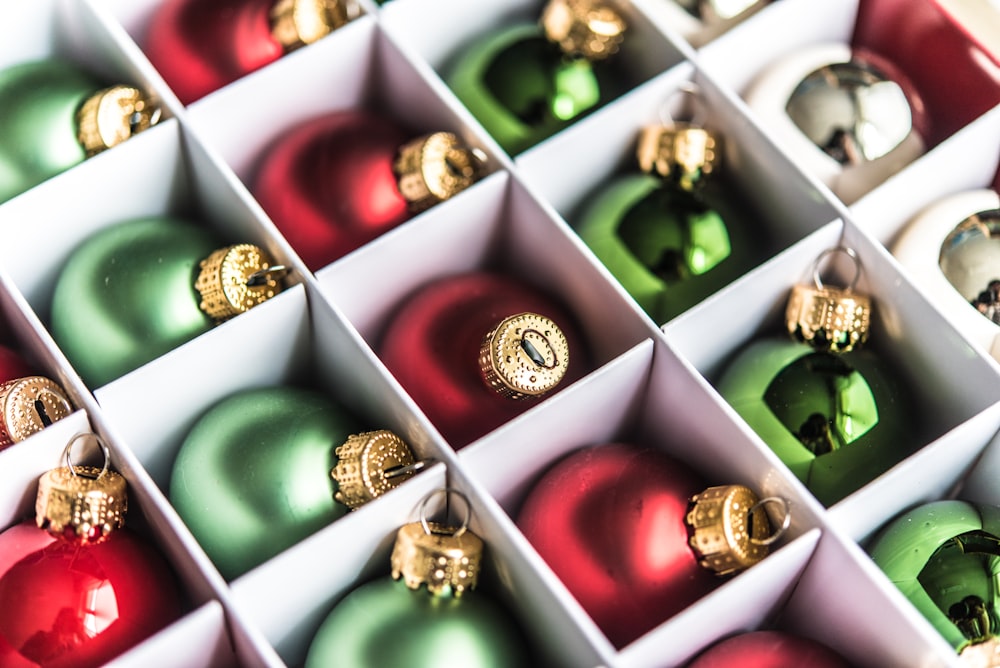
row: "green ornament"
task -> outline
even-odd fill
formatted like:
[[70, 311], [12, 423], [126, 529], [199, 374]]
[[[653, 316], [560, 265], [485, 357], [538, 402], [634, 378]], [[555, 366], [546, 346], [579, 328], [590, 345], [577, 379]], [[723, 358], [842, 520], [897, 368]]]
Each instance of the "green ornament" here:
[[790, 469], [824, 505], [832, 505], [890, 468], [916, 448], [916, 422], [910, 401], [879, 357], [869, 350], [857, 350], [839, 355], [816, 350], [805, 344], [783, 339], [766, 339], [752, 343], [741, 351], [726, 368], [717, 384], [718, 391]]
[[208, 230], [180, 220], [168, 218], [151, 218], [131, 221], [109, 227], [91, 236], [70, 256], [56, 282], [50, 322], [53, 337], [89, 387], [98, 387], [156, 358], [211, 328], [214, 322], [199, 306], [201, 298], [195, 287], [200, 262], [221, 245]]
[[171, 503], [220, 572], [228, 581], [240, 576], [344, 515], [349, 508], [333, 499], [338, 487], [330, 472], [337, 463], [336, 448], [362, 429], [356, 418], [318, 392], [287, 387], [250, 389], [227, 397], [210, 408], [195, 424], [182, 444], [173, 467], [169, 494]]
[[[543, 13], [541, 24], [520, 24], [506, 28], [475, 42], [451, 67], [445, 79], [455, 94], [506, 152], [515, 155], [563, 129], [576, 120], [624, 92], [623, 74], [615, 69], [611, 56], [616, 52], [625, 30], [625, 23], [611, 8], [595, 2], [567, 3], [563, 0], [551, 0]], [[599, 35], [590, 31], [588, 18], [598, 15], [607, 33]], [[577, 23], [569, 35], [561, 31], [565, 17]]]
[[126, 86], [102, 87], [100, 83], [70, 63], [59, 60], [42, 60], [15, 65], [0, 71], [0, 202], [5, 201], [78, 164], [90, 155], [115, 145], [159, 121], [160, 112], [139, 90]]
[[975, 644], [995, 641], [1000, 630], [1000, 587], [1000, 508], [954, 500], [946, 500], [926, 504], [907, 512], [890, 523], [874, 540], [869, 551], [873, 560], [910, 601], [959, 653]]

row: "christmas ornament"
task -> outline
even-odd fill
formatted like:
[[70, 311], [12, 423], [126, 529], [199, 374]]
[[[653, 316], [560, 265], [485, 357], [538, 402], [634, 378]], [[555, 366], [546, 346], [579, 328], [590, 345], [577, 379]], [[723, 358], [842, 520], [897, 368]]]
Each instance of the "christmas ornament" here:
[[[620, 442], [580, 449], [558, 462], [543, 475], [528, 494], [517, 517], [517, 525], [546, 562], [616, 647], [623, 647], [714, 589], [721, 581], [718, 576], [740, 572], [761, 560], [791, 522], [783, 499], [758, 500], [750, 489], [737, 485], [706, 488], [699, 475], [684, 464], [660, 452]], [[784, 526], [772, 533], [762, 505], [773, 500], [784, 507]]]
[[613, 5], [597, 0], [549, 0], [542, 12], [539, 24], [518, 24], [479, 39], [457, 59], [446, 78], [452, 90], [504, 150], [513, 155], [525, 150], [624, 92], [624, 73], [615, 67], [613, 56], [619, 51], [627, 25]]
[[106, 88], [94, 78], [67, 61], [51, 59], [17, 64], [0, 71], [0, 202], [5, 201], [74, 166], [91, 156], [117, 145], [158, 122], [161, 110], [144, 92], [130, 86], [117, 85]]
[[[839, 246], [821, 253], [813, 266], [813, 286], [797, 285], [793, 287], [786, 307], [786, 323], [789, 334], [796, 340], [804, 342], [816, 349], [831, 352], [847, 352], [865, 343], [869, 335], [871, 312], [871, 301], [869, 297], [853, 291], [861, 272], [861, 264], [854, 250], [848, 247]], [[841, 288], [824, 285], [820, 275], [820, 265], [824, 257], [839, 251], [851, 258], [855, 265], [855, 273], [848, 287]]]
[[903, 73], [889, 61], [872, 52], [839, 44], [823, 44], [798, 50], [765, 69], [747, 91], [746, 100], [774, 140], [826, 184], [846, 203], [850, 204], [924, 153], [929, 122], [922, 100]]
[[439, 132], [411, 139], [403, 128], [386, 118], [367, 111], [339, 111], [310, 120], [281, 135], [260, 157], [252, 191], [266, 212], [309, 268], [315, 271], [408, 220], [413, 215], [451, 197], [472, 184], [480, 172], [480, 158], [451, 133]]
[[801, 666], [812, 668], [850, 668], [850, 664], [831, 649], [815, 640], [779, 631], [768, 630], [744, 633], [725, 639], [699, 655], [692, 663], [688, 664], [688, 668], [728, 668], [737, 665], [743, 668], [795, 668]]
[[160, 5], [151, 20], [143, 42], [144, 52], [182, 103], [186, 105], [276, 60], [290, 51], [317, 41], [348, 22], [360, 12], [354, 0], [169, 0]]
[[[429, 521], [424, 514], [426, 498], [419, 521], [405, 525], [399, 530], [391, 558], [392, 578], [384, 577], [360, 586], [339, 602], [321, 625], [310, 647], [306, 661], [306, 668], [336, 665], [340, 668], [366, 668], [374, 666], [406, 666], [410, 668], [518, 668], [533, 664], [525, 654], [525, 641], [516, 625], [503, 608], [482, 591], [474, 591], [482, 565], [483, 541], [468, 529], [469, 515], [458, 527]], [[449, 494], [465, 497], [455, 490], [446, 490]]]
[[70, 447], [83, 435], [75, 437], [65, 451], [66, 465], [47, 472], [39, 479], [36, 519], [17, 524], [0, 534], [0, 664], [7, 668], [26, 668], [40, 666], [100, 666], [174, 621], [182, 613], [177, 584], [168, 565], [154, 549], [123, 526], [126, 509], [126, 481], [108, 468], [108, 451], [104, 447], [105, 463], [103, 468], [75, 465], [70, 462]]
[[1000, 557], [1000, 508], [954, 500], [945, 500], [922, 505], [896, 518], [876, 537], [869, 550], [870, 556], [898, 588], [956, 650], [964, 655], [994, 654], [997, 650]]
[[[588, 201], [577, 221], [576, 231], [601, 261], [648, 314], [658, 322], [667, 321], [739, 277], [748, 267], [754, 243], [750, 237], [751, 224], [727, 225], [727, 220], [736, 217], [739, 207], [725, 204], [730, 195], [718, 187], [707, 185], [718, 168], [720, 149], [717, 136], [697, 124], [671, 123], [668, 127], [654, 126], [645, 128], [640, 135], [636, 154], [641, 173], [619, 176]], [[728, 209], [725, 219], [715, 207], [719, 204]]]
[[97, 387], [123, 375], [210, 329], [213, 325], [241, 313], [280, 292], [284, 267], [274, 266], [264, 250], [246, 243], [222, 248], [209, 230], [176, 218], [153, 217], [116, 224], [91, 235], [68, 259], [56, 281], [51, 312], [51, 333], [78, 372], [91, 387]]
[[315, 391], [288, 387], [271, 387], [241, 391], [220, 401], [199, 418], [183, 442], [174, 464], [170, 484], [170, 501], [222, 575], [230, 581], [304, 539], [356, 507], [399, 485], [422, 467], [404, 442], [387, 430], [363, 432], [358, 420], [342, 407]]
[[994, 354], [1000, 356], [997, 325], [1000, 321], [1000, 198], [995, 191], [983, 189], [962, 192], [943, 198], [921, 211], [901, 232], [892, 249], [893, 254], [910, 272], [913, 281], [962, 333]]
[[866, 484], [904, 458], [918, 446], [918, 422], [909, 396], [904, 393], [903, 385], [895, 381], [887, 364], [870, 350], [858, 350], [836, 355], [791, 340], [766, 338], [753, 342], [738, 353], [719, 378], [716, 388], [762, 439], [823, 504], [829, 506]]
[[403, 300], [382, 335], [378, 353], [383, 362], [447, 440], [458, 449], [533, 406], [546, 393], [581, 376], [588, 362], [583, 340], [569, 312], [538, 289], [507, 275], [482, 272], [453, 275], [423, 286]]

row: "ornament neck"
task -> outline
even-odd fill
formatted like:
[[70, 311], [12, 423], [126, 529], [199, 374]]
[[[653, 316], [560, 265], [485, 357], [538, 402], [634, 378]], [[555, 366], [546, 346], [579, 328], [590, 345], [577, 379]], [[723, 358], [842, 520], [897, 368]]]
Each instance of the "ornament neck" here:
[[400, 192], [406, 200], [412, 212], [419, 212], [450, 198], [472, 185], [478, 177], [482, 166], [482, 158], [480, 153], [465, 146], [456, 135], [448, 132], [439, 132], [417, 138], [401, 147], [393, 166]]
[[354, 509], [393, 489], [413, 476], [426, 465], [426, 461], [417, 461], [408, 445], [391, 431], [379, 430], [349, 436], [348, 440], [334, 450], [339, 461], [331, 472], [331, 477], [337, 482], [338, 488], [334, 496], [337, 501]]
[[161, 117], [161, 108], [152, 102], [151, 98], [136, 88], [123, 85], [116, 85], [96, 92], [87, 98], [77, 113], [78, 140], [89, 157], [115, 146], [158, 123]]
[[544, 394], [557, 386], [565, 376], [569, 363], [569, 346], [565, 336], [557, 324], [547, 317], [535, 313], [523, 312], [506, 318], [485, 336], [480, 347], [479, 365], [482, 376], [488, 387], [503, 397], [516, 400]]
[[[689, 544], [698, 557], [701, 566], [721, 576], [742, 571], [757, 563], [767, 556], [770, 546], [782, 536], [791, 523], [787, 502], [779, 497], [771, 497], [761, 500], [747, 487], [740, 485], [727, 485], [710, 488], [691, 498], [691, 506], [686, 518], [690, 533]], [[764, 506], [769, 503], [779, 504], [783, 510], [782, 526], [772, 532]]]
[[201, 297], [200, 308], [215, 321], [221, 322], [247, 311], [281, 292], [283, 278], [288, 271], [284, 266], [274, 264], [265, 251], [253, 244], [239, 244], [216, 250], [201, 262], [195, 286]]
[[557, 45], [564, 54], [575, 57], [582, 57], [592, 61], [604, 60], [617, 52], [624, 38], [627, 24], [617, 11], [610, 6], [596, 0], [551, 0], [543, 10], [540, 21], [546, 38]]
[[288, 52], [317, 41], [350, 21], [356, 13], [353, 0], [277, 0], [271, 11], [271, 33], [275, 40]]

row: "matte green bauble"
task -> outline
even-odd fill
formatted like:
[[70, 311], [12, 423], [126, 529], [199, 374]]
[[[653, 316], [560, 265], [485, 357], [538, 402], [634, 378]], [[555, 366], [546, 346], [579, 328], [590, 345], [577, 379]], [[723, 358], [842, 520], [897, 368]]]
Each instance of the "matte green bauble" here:
[[748, 215], [736, 213], [740, 207], [725, 200], [733, 195], [711, 185], [695, 194], [665, 184], [662, 178], [644, 174], [620, 176], [584, 204], [576, 223], [576, 230], [586, 244], [644, 310], [659, 324], [668, 321], [736, 279], [751, 266], [757, 245], [750, 237]]
[[70, 256], [57, 280], [53, 297], [51, 319], [51, 334], [89, 387], [98, 387], [154, 359], [211, 328], [214, 321], [199, 307], [201, 297], [195, 287], [200, 262], [221, 245], [208, 230], [176, 219], [151, 218], [132, 221], [109, 227], [91, 236]]
[[232, 580], [298, 542], [345, 514], [348, 508], [333, 499], [337, 488], [330, 471], [338, 461], [334, 450], [362, 429], [353, 416], [319, 392], [287, 387], [273, 387], [248, 390], [229, 396], [212, 407], [199, 419], [184, 440], [174, 464], [170, 484], [170, 501], [224, 578]]
[[59, 60], [44, 60], [18, 64], [0, 71], [0, 202], [5, 201], [78, 164], [94, 153], [109, 148], [156, 123], [160, 116], [159, 109], [138, 90], [127, 86], [102, 87], [100, 83], [71, 63]]
[[[614, 66], [614, 56], [626, 25], [613, 9], [590, 0], [574, 4], [559, 0], [550, 0], [540, 25], [532, 23], [514, 25], [477, 40], [451, 65], [446, 80], [456, 95], [506, 152], [515, 155], [563, 129], [571, 123], [621, 94], [625, 89], [625, 76]], [[556, 35], [567, 15], [577, 22], [571, 35]], [[602, 34], [588, 33], [598, 24], [608, 32]], [[560, 13], [559, 19], [554, 19], [550, 12]]]
[[532, 665], [524, 653], [525, 641], [504, 610], [482, 591], [468, 592], [461, 596], [433, 595], [424, 590], [410, 590], [403, 581], [385, 577], [362, 585], [339, 602], [320, 627], [310, 647], [305, 668], [377, 668], [403, 665], [409, 668], [521, 668]]
[[857, 350], [839, 355], [815, 350], [808, 345], [784, 339], [766, 339], [752, 343], [740, 352], [724, 371], [717, 384], [720, 393], [819, 500], [829, 506], [863, 486], [904, 458], [917, 447], [914, 411], [910, 400], [883, 360], [870, 350]]
[[997, 639], [1000, 625], [1000, 508], [954, 500], [947, 500], [926, 504], [907, 512], [890, 523], [874, 540], [869, 551], [876, 564], [954, 648], [960, 652], [972, 645]]

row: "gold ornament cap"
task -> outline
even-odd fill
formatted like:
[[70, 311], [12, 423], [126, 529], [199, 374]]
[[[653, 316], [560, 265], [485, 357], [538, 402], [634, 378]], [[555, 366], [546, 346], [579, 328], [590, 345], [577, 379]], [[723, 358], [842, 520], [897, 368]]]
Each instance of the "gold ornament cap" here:
[[616, 53], [623, 40], [627, 25], [625, 21], [613, 7], [605, 3], [594, 0], [550, 0], [543, 10], [540, 21], [547, 39], [557, 44], [564, 53], [573, 56], [580, 56], [593, 61], [603, 60]]
[[[106, 445], [95, 434], [78, 434], [69, 443], [63, 453], [64, 466], [50, 470], [39, 478], [36, 506], [36, 523], [38, 527], [57, 537], [85, 545], [102, 542], [114, 531], [123, 527], [127, 509], [127, 485], [123, 476], [109, 469], [110, 453]], [[72, 464], [70, 457], [72, 446], [78, 440], [89, 436], [95, 438], [101, 447], [104, 457], [104, 468]]]
[[523, 312], [506, 318], [485, 336], [480, 348], [479, 365], [486, 384], [501, 396], [515, 400], [544, 394], [558, 385], [567, 373], [569, 362], [569, 347], [566, 337], [555, 322], [539, 313]]
[[714, 134], [702, 127], [685, 124], [676, 124], [670, 127], [654, 126], [644, 128], [637, 143], [636, 156], [640, 168], [644, 173], [655, 174], [677, 184], [684, 190], [691, 191], [702, 182], [704, 177], [712, 173], [717, 167], [720, 161], [719, 139]]
[[472, 185], [479, 176], [481, 162], [474, 151], [466, 147], [455, 134], [447, 132], [438, 132], [419, 137], [403, 145], [394, 163], [394, 171], [397, 177], [399, 191], [407, 201], [412, 212], [419, 212], [425, 210], [453, 196]]
[[32, 376], [10, 380], [0, 386], [0, 450], [24, 440], [53, 423], [70, 415], [73, 408], [60, 386], [49, 379], [41, 376]]
[[[871, 301], [868, 296], [854, 292], [853, 288], [860, 274], [860, 263], [854, 251], [844, 246], [825, 251], [818, 257], [814, 269], [814, 286], [797, 285], [792, 288], [786, 307], [786, 322], [787, 330], [793, 339], [806, 343], [818, 350], [836, 353], [844, 353], [864, 344], [869, 337], [871, 318]], [[850, 286], [843, 288], [825, 286], [820, 279], [818, 269], [819, 263], [826, 255], [838, 251], [846, 254], [855, 262], [856, 272]]]
[[78, 110], [76, 115], [78, 140], [89, 157], [115, 146], [158, 123], [161, 117], [161, 109], [152, 99], [137, 88], [123, 85], [117, 85], [94, 92]]
[[275, 40], [288, 52], [313, 43], [326, 36], [347, 23], [356, 15], [356, 6], [353, 0], [278, 0], [270, 11], [271, 25], [271, 33]]
[[331, 477], [338, 482], [338, 489], [334, 496], [336, 500], [352, 509], [359, 507], [394, 488], [414, 475], [419, 468], [411, 449], [404, 441], [389, 430], [378, 430], [349, 436], [348, 440], [334, 451], [339, 460], [331, 472]]
[[[482, 540], [468, 529], [471, 512], [471, 505], [463, 493], [450, 489], [443, 489], [433, 492], [425, 497], [420, 507], [420, 521], [407, 524], [399, 529], [391, 556], [391, 571], [393, 579], [402, 579], [408, 588], [416, 590], [425, 584], [429, 593], [439, 595], [450, 593], [459, 598], [466, 590], [475, 588], [481, 567], [484, 546]], [[425, 512], [428, 501], [439, 493], [454, 494], [462, 498], [467, 508], [464, 520], [458, 527], [428, 521]]]
[[200, 269], [195, 286], [201, 296], [200, 308], [219, 323], [247, 311], [281, 292], [283, 275], [288, 272], [282, 265], [275, 266], [265, 251], [252, 244], [239, 244], [216, 250], [200, 263]]
[[[744, 570], [762, 560], [769, 553], [769, 546], [779, 538], [787, 529], [790, 519], [785, 500], [775, 497], [761, 500], [747, 487], [740, 485], [714, 486], [693, 497], [686, 521], [691, 532], [689, 544], [696, 554], [701, 566], [721, 576], [727, 575]], [[784, 523], [777, 532], [772, 533], [763, 505], [769, 502], [780, 502], [784, 508]]]

